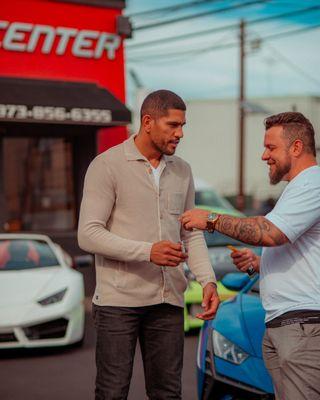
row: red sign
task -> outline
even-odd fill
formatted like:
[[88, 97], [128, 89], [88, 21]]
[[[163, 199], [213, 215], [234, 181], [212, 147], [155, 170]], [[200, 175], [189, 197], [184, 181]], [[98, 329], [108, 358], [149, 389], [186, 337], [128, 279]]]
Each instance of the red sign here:
[[52, 79], [92, 82], [99, 84], [109, 90], [118, 98], [124, 102], [125, 98], [124, 81], [124, 67], [122, 38], [116, 34], [116, 17], [121, 14], [121, 10], [45, 0], [11, 0], [1, 3], [0, 16], [0, 75], [14, 77]]

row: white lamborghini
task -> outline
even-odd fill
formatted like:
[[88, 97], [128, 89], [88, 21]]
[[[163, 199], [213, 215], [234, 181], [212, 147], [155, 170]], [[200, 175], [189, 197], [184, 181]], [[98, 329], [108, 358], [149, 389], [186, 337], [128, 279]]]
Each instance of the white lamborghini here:
[[0, 234], [0, 349], [8, 348], [62, 346], [81, 342], [84, 335], [84, 322], [85, 318], [84, 299], [84, 286], [83, 277], [81, 273], [72, 269], [72, 259], [60, 246], [53, 242], [48, 236], [32, 234]]

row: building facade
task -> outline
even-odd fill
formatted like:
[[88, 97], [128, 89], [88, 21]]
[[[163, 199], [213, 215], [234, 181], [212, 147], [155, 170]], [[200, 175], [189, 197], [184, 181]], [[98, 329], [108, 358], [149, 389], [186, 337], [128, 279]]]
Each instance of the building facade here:
[[0, 226], [7, 230], [53, 232], [75, 232], [82, 192], [83, 177], [89, 163], [97, 153], [123, 141], [127, 136], [126, 126], [131, 120], [131, 115], [125, 104], [125, 90], [123, 40], [130, 35], [130, 23], [122, 14], [125, 2], [114, 0], [11, 0], [1, 5], [0, 16], [0, 180], [1, 184], [0, 199]]

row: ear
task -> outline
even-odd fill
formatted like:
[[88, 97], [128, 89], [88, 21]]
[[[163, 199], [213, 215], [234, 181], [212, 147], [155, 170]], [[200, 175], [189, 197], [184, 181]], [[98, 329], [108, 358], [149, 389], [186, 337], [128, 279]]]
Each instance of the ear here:
[[150, 115], [147, 114], [142, 117], [141, 125], [146, 133], [150, 133], [151, 132], [153, 120]]
[[302, 153], [304, 149], [304, 145], [302, 141], [299, 139], [297, 139], [292, 143], [290, 151], [294, 157], [299, 157]]

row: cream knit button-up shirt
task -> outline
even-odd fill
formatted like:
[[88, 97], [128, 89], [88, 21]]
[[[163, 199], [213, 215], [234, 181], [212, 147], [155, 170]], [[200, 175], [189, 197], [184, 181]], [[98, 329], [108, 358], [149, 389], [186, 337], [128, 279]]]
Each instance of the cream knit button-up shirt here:
[[183, 293], [187, 285], [182, 263], [177, 267], [161, 267], [150, 262], [150, 254], [153, 243], [163, 240], [175, 242], [183, 241], [188, 251], [187, 264], [202, 286], [210, 282], [216, 282], [202, 231], [187, 232], [183, 229], [178, 219], [183, 212], [194, 207], [194, 188], [191, 170], [186, 162], [175, 156], [163, 156], [159, 164], [160, 172], [159, 188], [156, 184], [149, 162], [139, 151], [132, 136], [120, 145], [116, 146], [97, 156], [91, 163], [86, 174], [79, 220], [78, 235], [79, 246], [86, 251], [95, 254], [96, 278], [96, 288], [92, 302], [98, 305], [121, 306], [144, 306], [162, 303], [168, 303], [183, 307]]

